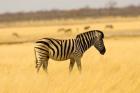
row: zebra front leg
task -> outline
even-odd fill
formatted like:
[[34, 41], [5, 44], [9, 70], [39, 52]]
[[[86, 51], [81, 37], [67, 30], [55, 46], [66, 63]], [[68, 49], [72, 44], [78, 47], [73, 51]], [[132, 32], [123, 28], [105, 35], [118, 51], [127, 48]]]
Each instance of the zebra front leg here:
[[76, 60], [75, 58], [77, 66], [80, 73], [81, 73], [82, 69], [81, 62], [81, 58], [77, 58]]
[[70, 59], [69, 70], [70, 73], [73, 69], [75, 62], [75, 60], [74, 59]]

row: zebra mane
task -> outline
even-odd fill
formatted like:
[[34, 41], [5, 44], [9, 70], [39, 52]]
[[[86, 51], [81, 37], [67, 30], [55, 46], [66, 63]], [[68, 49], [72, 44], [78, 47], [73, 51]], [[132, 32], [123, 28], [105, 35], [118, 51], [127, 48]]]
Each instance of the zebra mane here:
[[83, 35], [90, 33], [94, 33], [96, 31], [93, 30], [91, 31], [90, 31], [78, 34], [76, 37], [77, 38], [82, 36]]
[[80, 37], [85, 34], [95, 33], [95, 31], [101, 34], [102, 38], [104, 38], [104, 33], [102, 31], [98, 30], [93, 30], [91, 31], [90, 31], [78, 34], [76, 37], [76, 38]]

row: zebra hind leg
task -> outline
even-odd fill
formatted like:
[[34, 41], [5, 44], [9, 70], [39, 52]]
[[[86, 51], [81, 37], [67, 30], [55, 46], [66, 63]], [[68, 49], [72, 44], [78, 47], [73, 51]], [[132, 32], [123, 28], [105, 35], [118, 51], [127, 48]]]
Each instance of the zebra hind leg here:
[[[49, 58], [47, 57], [48, 56], [48, 51], [38, 47], [35, 47], [36, 67], [38, 73], [39, 72], [41, 66], [44, 65], [44, 68], [46, 68], [47, 69], [47, 63], [48, 63], [48, 60], [47, 59]], [[46, 58], [47, 58], [47, 59]], [[47, 62], [46, 61], [47, 61]]]
[[75, 60], [74, 59], [70, 59], [69, 70], [70, 73], [73, 69], [75, 62]]
[[46, 57], [46, 59], [43, 63], [43, 69], [47, 74], [47, 70], [49, 57]]
[[43, 61], [39, 62], [41, 60], [36, 60], [36, 68], [38, 73], [40, 69], [40, 67], [42, 66], [42, 62]]
[[35, 56], [35, 60], [36, 66], [34, 67], [38, 70], [36, 71], [39, 72], [40, 68], [42, 64], [42, 63], [39, 59], [38, 53], [36, 49], [34, 47]]

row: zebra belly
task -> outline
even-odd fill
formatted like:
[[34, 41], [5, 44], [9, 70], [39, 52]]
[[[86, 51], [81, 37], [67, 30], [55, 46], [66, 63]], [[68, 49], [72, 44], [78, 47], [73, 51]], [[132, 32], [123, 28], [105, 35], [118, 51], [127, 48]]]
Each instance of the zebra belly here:
[[70, 59], [69, 57], [65, 58], [59, 57], [55, 57], [50, 55], [49, 58], [50, 58], [57, 61], [64, 61]]

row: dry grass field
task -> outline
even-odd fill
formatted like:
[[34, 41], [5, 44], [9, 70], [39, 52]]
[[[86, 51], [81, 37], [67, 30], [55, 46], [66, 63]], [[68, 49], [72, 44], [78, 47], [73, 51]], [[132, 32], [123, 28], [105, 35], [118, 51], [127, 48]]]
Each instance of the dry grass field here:
[[[104, 56], [100, 55], [98, 51], [93, 47], [88, 50], [83, 56], [82, 61], [83, 70], [80, 75], [78, 71], [76, 65], [75, 66], [73, 71], [70, 75], [68, 68], [69, 64], [69, 60], [60, 62], [52, 60], [49, 60], [48, 75], [41, 69], [40, 73], [36, 73], [35, 64], [34, 49], [34, 44], [35, 43], [31, 42], [43, 37], [68, 38], [75, 37], [76, 34], [82, 32], [84, 26], [90, 25], [93, 23], [81, 24], [83, 25], [77, 24], [73, 25], [49, 26], [42, 26], [36, 27], [32, 26], [28, 27], [20, 27], [0, 28], [0, 60], [1, 58], [0, 65], [0, 93], [140, 93], [140, 55], [139, 57], [140, 51], [140, 36], [134, 37], [132, 33], [138, 32], [139, 32], [140, 28], [139, 26], [140, 24], [138, 20], [131, 20], [133, 22], [129, 22], [130, 20], [122, 21], [110, 21], [114, 25], [113, 29], [108, 28], [104, 28], [109, 21], [94, 23], [92, 29], [94, 28], [103, 30], [106, 34], [107, 37], [109, 33], [118, 32], [120, 36], [122, 31], [123, 32], [131, 31], [132, 37], [117, 37], [105, 38], [104, 42], [107, 50], [106, 54]], [[68, 33], [63, 32], [58, 32], [58, 29], [63, 27], [68, 28], [73, 28], [72, 32]], [[16, 42], [24, 42], [26, 43], [13, 44]]]

